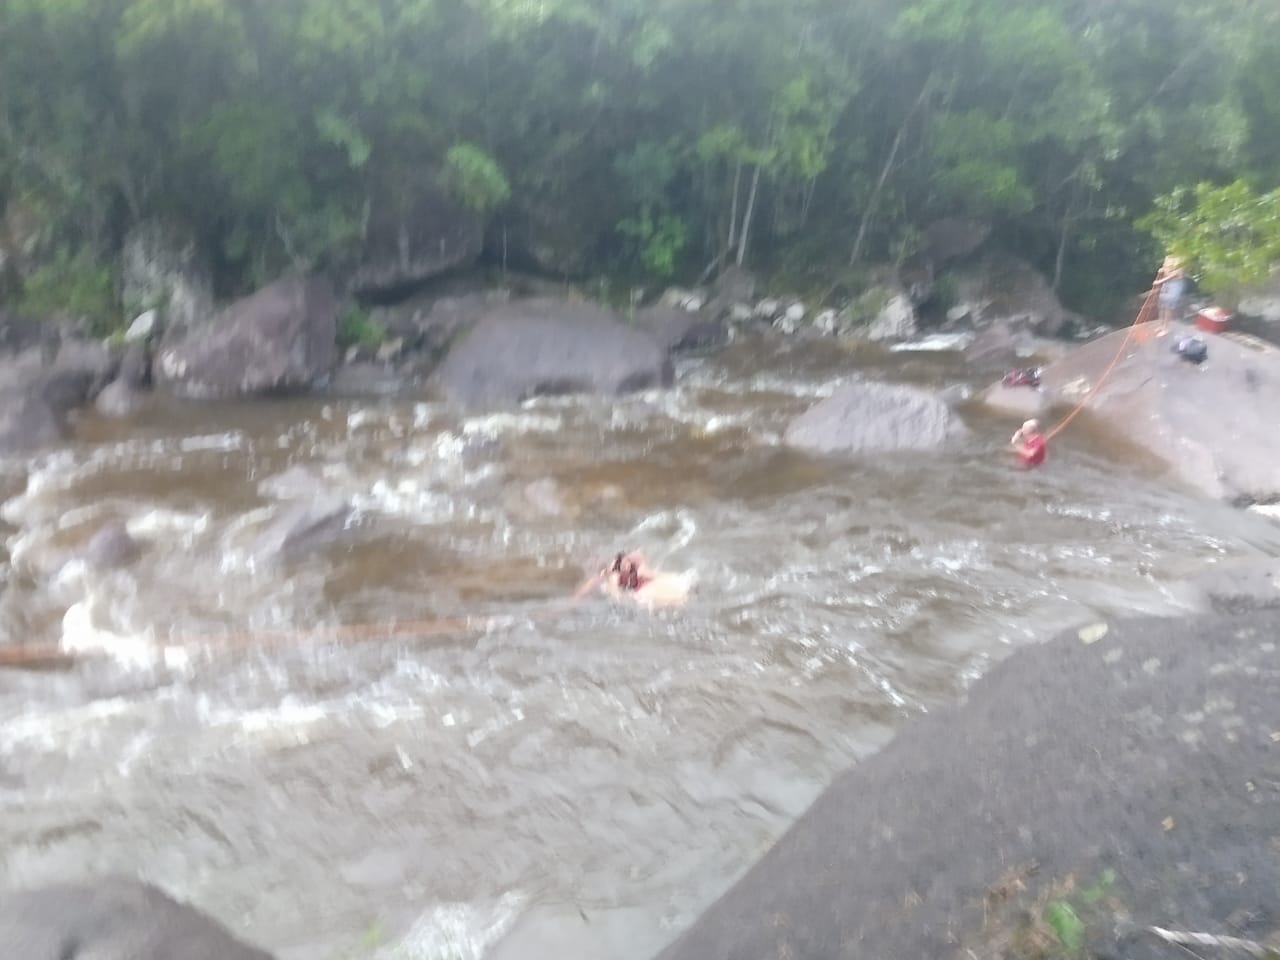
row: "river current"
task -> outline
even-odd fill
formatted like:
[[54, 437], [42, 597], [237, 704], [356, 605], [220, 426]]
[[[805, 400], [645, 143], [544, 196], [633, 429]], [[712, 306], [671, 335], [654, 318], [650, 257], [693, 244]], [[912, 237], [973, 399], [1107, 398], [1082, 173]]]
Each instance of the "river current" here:
[[[979, 383], [945, 353], [850, 351], [825, 342], [741, 340], [717, 357], [682, 361], [676, 388], [619, 399], [540, 399], [508, 413], [467, 415], [423, 399], [334, 397], [159, 407], [126, 423], [85, 418], [66, 447], [0, 466], [0, 643], [43, 642], [109, 655], [63, 671], [0, 671], [0, 888], [117, 872], [138, 875], [192, 901], [282, 959], [647, 960], [758, 857], [841, 769], [878, 749], [910, 716], [953, 701], [997, 659], [1062, 629], [1132, 612], [1183, 613], [1190, 602], [1178, 582], [1216, 563], [1280, 554], [1280, 525], [1182, 491], [1151, 461], [1075, 420], [1039, 472], [1012, 470], [1005, 446], [1014, 424], [962, 406], [968, 434], [943, 451], [829, 461], [788, 451], [779, 442], [785, 424], [851, 374], [946, 388]], [[546, 615], [614, 550], [639, 546], [659, 566], [697, 576], [695, 599], [684, 611], [648, 615], [597, 597]], [[355, 508], [346, 528], [313, 549], [283, 556], [263, 547], [263, 531], [296, 503], [338, 497]], [[144, 547], [135, 563], [101, 571], [76, 559], [88, 536], [108, 523], [123, 524]], [[327, 627], [459, 617], [490, 618], [423, 636], [371, 634], [358, 643], [317, 642]]]

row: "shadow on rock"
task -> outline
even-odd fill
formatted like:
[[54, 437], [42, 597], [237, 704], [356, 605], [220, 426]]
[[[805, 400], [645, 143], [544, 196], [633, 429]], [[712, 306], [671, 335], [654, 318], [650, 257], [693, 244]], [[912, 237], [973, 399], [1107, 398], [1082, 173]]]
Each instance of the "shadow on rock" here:
[[196, 909], [173, 900], [157, 888], [124, 878], [105, 878], [99, 881], [45, 887], [0, 896], [0, 940], [6, 957], [24, 960], [273, 960], [271, 955], [237, 940], [224, 926]]

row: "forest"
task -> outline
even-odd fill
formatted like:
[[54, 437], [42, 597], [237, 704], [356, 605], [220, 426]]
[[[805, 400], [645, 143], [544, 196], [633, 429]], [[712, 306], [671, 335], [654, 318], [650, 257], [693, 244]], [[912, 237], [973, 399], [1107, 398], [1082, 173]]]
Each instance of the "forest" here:
[[1042, 270], [1067, 304], [1091, 311], [1146, 285], [1165, 247], [1176, 247], [1223, 286], [1280, 258], [1280, 5], [1271, 0], [253, 0], [3, 0], [0, 23], [0, 248], [21, 251], [6, 258], [1, 296], [30, 310], [122, 313], [118, 277], [122, 239], [141, 222], [180, 224], [213, 263], [218, 293], [235, 296], [292, 268], [325, 270], [341, 278], [386, 219], [446, 200], [483, 224], [483, 260], [571, 279], [608, 277], [618, 284], [692, 282], [731, 262], [795, 284], [857, 275], [867, 264], [909, 262], [927, 225], [945, 217], [975, 218]]

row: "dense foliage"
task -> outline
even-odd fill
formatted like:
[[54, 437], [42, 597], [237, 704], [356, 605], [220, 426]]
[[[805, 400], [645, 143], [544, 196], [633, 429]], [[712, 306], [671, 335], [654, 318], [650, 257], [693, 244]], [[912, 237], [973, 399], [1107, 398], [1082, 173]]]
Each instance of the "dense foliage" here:
[[1157, 244], [1134, 224], [1163, 198], [1166, 213], [1185, 201], [1177, 190], [1242, 182], [1261, 196], [1280, 184], [1280, 5], [1270, 0], [545, 0], [6, 0], [0, 7], [0, 208], [36, 224], [34, 245], [54, 273], [80, 264], [90, 277], [68, 284], [76, 297], [95, 297], [129, 227], [145, 220], [181, 223], [196, 232], [216, 263], [222, 292], [239, 291], [290, 264], [336, 265], [360, 248], [378, 198], [407, 204], [417, 190], [442, 189], [499, 228], [510, 219], [548, 210], [570, 226], [587, 270], [652, 278], [696, 278], [710, 264], [736, 261], [795, 274], [912, 256], [923, 226], [945, 215], [988, 219], [1078, 302], [1144, 285], [1158, 260]]

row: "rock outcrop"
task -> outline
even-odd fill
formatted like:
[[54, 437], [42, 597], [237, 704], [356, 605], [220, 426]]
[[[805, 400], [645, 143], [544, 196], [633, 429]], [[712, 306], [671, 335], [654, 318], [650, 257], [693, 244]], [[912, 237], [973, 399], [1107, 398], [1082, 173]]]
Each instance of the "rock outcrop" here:
[[41, 348], [31, 348], [0, 363], [0, 454], [25, 452], [60, 441], [64, 437], [68, 414], [95, 399], [115, 374], [118, 362], [106, 345], [99, 342], [70, 340], [62, 343], [52, 357]]
[[964, 429], [946, 402], [933, 394], [910, 386], [858, 381], [853, 381], [840, 386], [836, 392], [793, 420], [785, 432], [784, 441], [791, 446], [823, 454], [846, 454], [898, 450], [920, 450], [936, 448]]
[[469, 330], [450, 351], [432, 379], [445, 400], [467, 405], [487, 407], [510, 406], [535, 396], [583, 393], [614, 395], [672, 384], [673, 370], [666, 350], [649, 336], [622, 323], [611, 311], [594, 304], [537, 299], [513, 302], [494, 309]]
[[176, 338], [166, 338], [158, 351], [153, 370], [156, 383], [180, 395], [195, 398], [228, 398], [306, 390], [329, 372], [335, 360], [337, 305], [331, 284], [322, 278], [287, 276], [252, 295], [228, 306], [215, 319]]
[[757, 865], [664, 952], [659, 960], [757, 960], [765, 957], [807, 960], [1030, 956], [1017, 943], [1056, 943], [1043, 918], [1051, 902], [1069, 906], [1080, 955], [1148, 960], [1187, 955], [1149, 935], [1149, 925], [1263, 940], [1280, 928], [1275, 896], [1280, 887], [1280, 750], [1280, 664], [1276, 650], [1280, 611], [1263, 609], [1232, 616], [1141, 620], [1091, 625], [1013, 654], [972, 687], [964, 704], [911, 720], [886, 748], [839, 778]]
[[5, 957], [24, 960], [273, 960], [270, 954], [239, 941], [220, 923], [190, 906], [175, 901], [157, 888], [119, 876], [76, 884], [66, 884], [0, 894], [0, 939]]
[[477, 215], [464, 208], [437, 188], [424, 186], [405, 202], [398, 198], [382, 198], [375, 204], [359, 259], [350, 272], [350, 288], [361, 296], [377, 296], [411, 288], [446, 272], [469, 265], [477, 259], [483, 247], [483, 224]]
[[[1055, 404], [1065, 407], [1087, 398], [1087, 412], [1128, 441], [1146, 449], [1167, 462], [1181, 480], [1213, 497], [1240, 502], [1271, 502], [1280, 499], [1280, 432], [1276, 427], [1280, 401], [1280, 349], [1244, 334], [1201, 334], [1208, 346], [1208, 359], [1198, 366], [1182, 360], [1172, 347], [1189, 329], [1176, 327], [1167, 337], [1156, 337], [1153, 323], [1141, 326], [1126, 344], [1127, 331], [1116, 331], [1085, 344], [1043, 370], [1041, 382]], [[1104, 382], [1097, 387], [1119, 350], [1119, 358]]]

